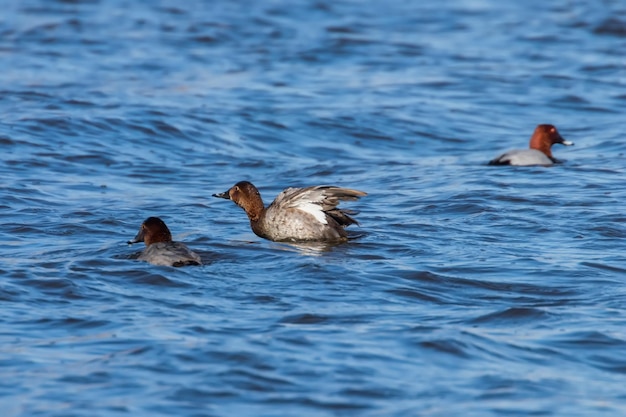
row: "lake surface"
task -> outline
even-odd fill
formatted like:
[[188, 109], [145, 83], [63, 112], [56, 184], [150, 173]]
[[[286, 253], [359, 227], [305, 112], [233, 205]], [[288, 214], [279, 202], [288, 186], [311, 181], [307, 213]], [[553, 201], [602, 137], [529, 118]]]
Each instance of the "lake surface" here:
[[[620, 0], [494, 1], [490, 0], [414, 1], [150, 1], [8, 0], [0, 16], [0, 221], [2, 238], [0, 264], [0, 415], [14, 416], [626, 416], [626, 3]], [[344, 206], [359, 211], [356, 240], [330, 247], [273, 243], [254, 236], [243, 211], [231, 202], [210, 197], [242, 179], [256, 183], [267, 205], [285, 187], [330, 184], [365, 190], [369, 196]], [[161, 216], [175, 236], [201, 255], [204, 266], [179, 268], [154, 266], [135, 259], [142, 247], [125, 244], [148, 216]], [[552, 122], [575, 147], [554, 146], [553, 153], [564, 163], [551, 167], [490, 167], [485, 163], [507, 149], [525, 148], [536, 124]]]

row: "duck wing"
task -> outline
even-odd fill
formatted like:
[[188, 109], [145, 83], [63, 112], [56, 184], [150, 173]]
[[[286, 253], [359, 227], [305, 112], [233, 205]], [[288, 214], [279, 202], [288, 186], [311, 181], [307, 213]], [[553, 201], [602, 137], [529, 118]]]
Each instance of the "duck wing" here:
[[514, 165], [518, 166], [541, 165], [550, 165], [556, 161], [554, 159], [547, 156], [542, 152], [535, 149], [518, 149], [509, 151], [490, 161], [488, 165]]
[[304, 211], [310, 214], [323, 224], [328, 224], [327, 215], [343, 226], [347, 226], [351, 224], [358, 224], [358, 222], [350, 216], [357, 213], [351, 210], [339, 209], [337, 207], [341, 201], [353, 201], [368, 194], [362, 191], [351, 189], [325, 185], [302, 188], [288, 188], [281, 192], [267, 210], [273, 209], [277, 210], [290, 208]]

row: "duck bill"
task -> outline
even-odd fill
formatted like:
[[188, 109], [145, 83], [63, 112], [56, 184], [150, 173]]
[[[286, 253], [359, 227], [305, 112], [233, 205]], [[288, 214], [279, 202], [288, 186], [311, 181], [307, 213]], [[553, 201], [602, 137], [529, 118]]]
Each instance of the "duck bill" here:
[[143, 230], [140, 230], [136, 236], [131, 240], [127, 241], [127, 244], [131, 245], [132, 244], [142, 242], [144, 241], [144, 235]]
[[565, 146], [570, 146], [574, 145], [574, 142], [569, 141], [565, 140], [562, 136], [559, 136], [559, 141], [557, 142]]
[[230, 200], [230, 198], [229, 191], [224, 191], [226, 192], [213, 194], [213, 197], [221, 198], [225, 199]]

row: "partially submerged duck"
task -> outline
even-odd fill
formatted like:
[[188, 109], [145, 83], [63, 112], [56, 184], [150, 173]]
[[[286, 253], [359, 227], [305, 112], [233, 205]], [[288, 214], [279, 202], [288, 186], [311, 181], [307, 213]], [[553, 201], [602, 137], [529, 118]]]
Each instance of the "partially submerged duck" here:
[[146, 247], [137, 259], [151, 263], [155, 265], [170, 266], [201, 265], [201, 259], [199, 255], [189, 249], [183, 242], [173, 242], [171, 234], [165, 223], [159, 217], [148, 217], [142, 224], [135, 238], [129, 241], [128, 244], [144, 242]]
[[568, 146], [574, 145], [574, 143], [566, 140], [559, 133], [555, 126], [548, 124], [539, 124], [536, 128], [530, 140], [529, 149], [519, 149], [509, 151], [490, 161], [488, 165], [508, 165], [521, 166], [542, 165], [546, 166], [560, 162], [553, 157], [551, 151], [552, 145], [557, 144]]

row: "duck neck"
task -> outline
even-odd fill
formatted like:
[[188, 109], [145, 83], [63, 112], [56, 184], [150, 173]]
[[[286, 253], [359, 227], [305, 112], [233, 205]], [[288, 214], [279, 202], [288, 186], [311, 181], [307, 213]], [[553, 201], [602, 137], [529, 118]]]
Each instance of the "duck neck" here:
[[548, 157], [552, 159], [553, 157], [551, 151], [551, 144], [547, 143], [546, 141], [542, 140], [542, 138], [534, 134], [530, 141], [530, 148], [533, 149], [537, 150], [543, 153]]
[[251, 223], [257, 223], [260, 219], [265, 209], [262, 201], [260, 198], [252, 201], [244, 207], [243, 207]]

